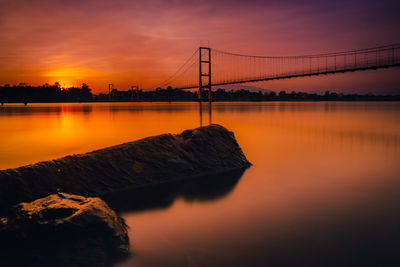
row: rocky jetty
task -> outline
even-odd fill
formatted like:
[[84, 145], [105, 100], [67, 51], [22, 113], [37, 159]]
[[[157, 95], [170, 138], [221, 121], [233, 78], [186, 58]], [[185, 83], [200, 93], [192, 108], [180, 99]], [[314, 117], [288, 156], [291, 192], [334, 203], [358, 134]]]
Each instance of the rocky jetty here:
[[61, 191], [86, 196], [101, 196], [108, 193], [129, 188], [134, 188], [207, 175], [211, 175], [228, 171], [247, 168], [250, 164], [235, 139], [234, 134], [221, 126], [216, 124], [185, 131], [178, 135], [166, 134], [145, 138], [140, 140], [98, 150], [84, 154], [74, 155], [54, 160], [41, 162], [31, 165], [0, 171], [0, 213], [5, 214], [10, 207], [21, 202], [31, 201]]
[[29, 203], [21, 203], [13, 207], [8, 216], [0, 219], [0, 237], [2, 241], [0, 245], [2, 252], [8, 252], [3, 254], [2, 261], [15, 266], [62, 266], [66, 265], [71, 266], [110, 266], [114, 261], [129, 253], [129, 240], [125, 224], [107, 204], [99, 198], [86, 198], [81, 196], [63, 193], [56, 193]]

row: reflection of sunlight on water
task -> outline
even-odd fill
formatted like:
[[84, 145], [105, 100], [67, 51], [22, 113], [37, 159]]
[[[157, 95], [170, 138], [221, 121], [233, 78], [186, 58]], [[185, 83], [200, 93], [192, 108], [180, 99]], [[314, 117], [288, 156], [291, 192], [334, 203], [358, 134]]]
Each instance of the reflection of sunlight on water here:
[[75, 126], [77, 122], [74, 121], [74, 118], [67, 108], [63, 106], [62, 109], [59, 120], [59, 127], [55, 127], [53, 128], [54, 132], [52, 135], [57, 136], [61, 139], [64, 140], [70, 138], [72, 138], [80, 134], [77, 130], [81, 129]]

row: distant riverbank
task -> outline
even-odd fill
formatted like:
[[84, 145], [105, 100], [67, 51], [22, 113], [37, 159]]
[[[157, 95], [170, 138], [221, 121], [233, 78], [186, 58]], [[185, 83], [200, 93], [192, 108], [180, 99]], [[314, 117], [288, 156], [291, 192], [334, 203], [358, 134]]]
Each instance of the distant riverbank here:
[[124, 100], [118, 101], [98, 101], [94, 100], [88, 101], [41, 101], [17, 102], [19, 101], [11, 102], [2, 102], [1, 106], [8, 104], [23, 104], [27, 105], [30, 103], [40, 104], [41, 103], [76, 103], [158, 103], [180, 103], [189, 102], [193, 103], [200, 102], [206, 103], [211, 102], [215, 103], [216, 102], [224, 103], [225, 102], [395, 102], [400, 101], [400, 96], [393, 97], [387, 97], [363, 99], [359, 98], [355, 99], [340, 99], [336, 100], [328, 99], [309, 99], [287, 100], [268, 100], [246, 99], [240, 99], [212, 100], [210, 101], [205, 99], [201, 101], [197, 100], [155, 100], [157, 101], [147, 100], [125, 101]]
[[[193, 91], [173, 89], [169, 87], [165, 89], [159, 88], [153, 90], [145, 91], [141, 89], [121, 91], [117, 89], [113, 89], [106, 93], [93, 94], [88, 85], [84, 84], [80, 87], [61, 88], [59, 84], [47, 85], [40, 86], [16, 85], [12, 86], [8, 85], [0, 86], [0, 103], [57, 103], [80, 102], [189, 102], [187, 101], [195, 102], [199, 100], [197, 89]], [[278, 92], [262, 90], [257, 91], [244, 89], [232, 90], [227, 90], [219, 88], [213, 88], [211, 100], [216, 102], [249, 101], [400, 101], [400, 94], [392, 95], [388, 94], [384, 95], [366, 94], [346, 94], [327, 91], [323, 94], [303, 92], [290, 92], [282, 91]], [[209, 95], [207, 91], [203, 91], [201, 98], [204, 102], [209, 100]]]

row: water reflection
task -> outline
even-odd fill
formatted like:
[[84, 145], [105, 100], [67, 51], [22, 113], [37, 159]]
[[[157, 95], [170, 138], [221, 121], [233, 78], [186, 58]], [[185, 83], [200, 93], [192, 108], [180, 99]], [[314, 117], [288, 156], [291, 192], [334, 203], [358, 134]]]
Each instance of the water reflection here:
[[205, 104], [201, 102], [197, 102], [199, 103], [199, 120], [200, 122], [199, 127], [205, 126], [207, 125], [203, 125], [203, 113], [205, 113], [204, 108], [204, 106], [206, 106], [208, 110], [208, 125], [212, 124], [212, 102], [209, 102]]
[[177, 198], [183, 198], [186, 202], [199, 201], [209, 201], [222, 198], [231, 192], [242, 176], [245, 170], [237, 170], [210, 176], [205, 176], [192, 179], [177, 181], [146, 187], [133, 189], [106, 195], [103, 198], [112, 208], [119, 212], [135, 212], [154, 209], [165, 209], [172, 205]]
[[312, 111], [335, 112], [339, 112], [360, 111], [364, 112], [387, 111], [398, 111], [399, 107], [399, 102], [304, 102], [210, 102], [145, 102], [123, 103], [114, 102], [112, 103], [32, 103], [27, 106], [20, 104], [6, 104], [0, 107], [0, 116], [13, 115], [34, 115], [38, 113], [58, 113], [66, 109], [70, 112], [89, 112], [94, 111], [129, 112], [152, 111], [170, 112], [174, 113], [186, 111], [201, 110], [205, 108], [209, 111], [213, 109], [217, 112], [230, 112], [234, 113], [275, 111], [282, 112], [308, 112]]
[[[155, 266], [182, 266], [186, 265], [205, 266], [367, 266], [399, 266], [400, 260], [398, 249], [400, 215], [398, 215], [399, 195], [397, 189], [400, 185], [399, 181], [393, 181], [389, 184], [383, 184], [352, 197], [351, 201], [326, 204], [326, 197], [320, 197], [308, 207], [298, 203], [290, 205], [272, 212], [266, 205], [259, 205], [255, 208], [247, 203], [235, 202], [238, 197], [240, 201], [257, 201], [251, 195], [234, 197], [229, 204], [244, 205], [252, 210], [247, 212], [243, 210], [235, 216], [232, 222], [231, 210], [215, 205], [221, 214], [216, 213], [212, 208], [196, 210], [203, 216], [215, 217], [200, 223], [194, 220], [203, 220], [194, 212], [188, 212], [185, 216], [194, 216], [193, 221], [175, 222], [179, 225], [170, 226], [172, 219], [159, 213], [152, 216], [132, 216], [131, 225], [136, 228], [137, 244], [145, 243], [142, 236], [157, 232], [152, 238], [163, 245], [170, 244], [162, 248], [167, 255], [159, 251], [151, 251], [148, 246], [143, 250], [138, 249], [136, 257], [121, 266]], [[146, 229], [141, 221], [159, 220], [162, 218], [166, 219], [153, 224], [158, 225], [160, 229], [150, 228]], [[269, 200], [275, 202], [275, 196]], [[290, 193], [283, 197], [290, 198]], [[219, 225], [210, 225], [206, 223], [214, 223]], [[170, 211], [174, 215], [178, 214], [174, 211]], [[258, 184], [263, 182], [258, 178]], [[173, 233], [166, 233], [167, 229]], [[208, 231], [209, 227], [214, 231]]]
[[399, 266], [398, 246], [400, 218], [397, 214], [400, 182], [400, 104], [396, 102], [270, 102], [194, 103], [123, 103], [55, 104], [4, 105], [0, 110], [0, 169], [18, 166], [72, 154], [85, 152], [162, 133], [177, 133], [209, 123], [218, 123], [233, 131], [246, 156], [254, 165], [243, 174], [234, 175], [227, 179], [215, 178], [154, 188], [148, 191], [131, 191], [107, 197], [110, 204], [121, 212], [129, 225], [134, 256], [121, 266], [267, 266], [354, 266], [358, 263], [368, 266]]
[[86, 113], [94, 111], [125, 112], [161, 111], [164, 112], [178, 113], [184, 111], [196, 110], [196, 103], [144, 103], [41, 103], [37, 104], [33, 103], [27, 106], [20, 104], [7, 104], [3, 106], [0, 106], [0, 116], [15, 116], [28, 115], [33, 116], [39, 114], [55, 114], [63, 112]]
[[[298, 144], [307, 142], [308, 146], [305, 151], [316, 145], [343, 149], [360, 150], [367, 149], [371, 146], [381, 150], [399, 151], [400, 139], [400, 106], [398, 102], [320, 102], [316, 103], [306, 102], [227, 102], [201, 103], [193, 102], [171, 103], [77, 103], [31, 104], [25, 107], [21, 104], [6, 104], [0, 108], [0, 130], [2, 141], [0, 148], [0, 169], [15, 167], [76, 153], [83, 153], [93, 150], [154, 135], [166, 133], [178, 133], [186, 129], [216, 123], [223, 125], [234, 132], [241, 142], [248, 142], [251, 146], [246, 146], [247, 153], [262, 154], [257, 137], [270, 138], [267, 149], [273, 148], [274, 153], [279, 153], [288, 141], [296, 139]], [[280, 149], [274, 144], [281, 141]], [[252, 143], [257, 151], [251, 151]]]
[[40, 104], [38, 105], [32, 104], [28, 106], [24, 106], [23, 104], [8, 104], [0, 108], [0, 116], [30, 116], [42, 114], [53, 114], [69, 112], [70, 113], [83, 113], [83, 114], [92, 112], [93, 107], [92, 104], [81, 104], [77, 105], [71, 104]]

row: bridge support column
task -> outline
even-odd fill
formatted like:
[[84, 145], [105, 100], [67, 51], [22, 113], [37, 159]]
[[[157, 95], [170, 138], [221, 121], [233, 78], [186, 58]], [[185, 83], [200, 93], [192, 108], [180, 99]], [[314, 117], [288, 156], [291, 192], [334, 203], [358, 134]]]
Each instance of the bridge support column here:
[[[211, 82], [212, 84], [211, 75], [211, 48], [207, 47], [200, 47], [199, 50], [199, 101], [202, 101], [202, 94], [203, 88], [208, 88], [208, 98], [211, 103], [212, 100], [212, 91]], [[203, 82], [203, 78], [206, 77], [206, 82], [204, 86]], [[204, 68], [206, 72], [203, 71]]]
[[198, 95], [198, 101], [201, 101], [202, 99], [202, 86], [199, 86]]
[[133, 85], [135, 86], [131, 86], [131, 101], [134, 101], [135, 99], [135, 94], [136, 96], [136, 100], [139, 100], [139, 86], [137, 85]]
[[109, 101], [112, 101], [112, 95], [114, 88], [114, 84], [108, 84], [108, 88], [109, 94], [108, 95]]

